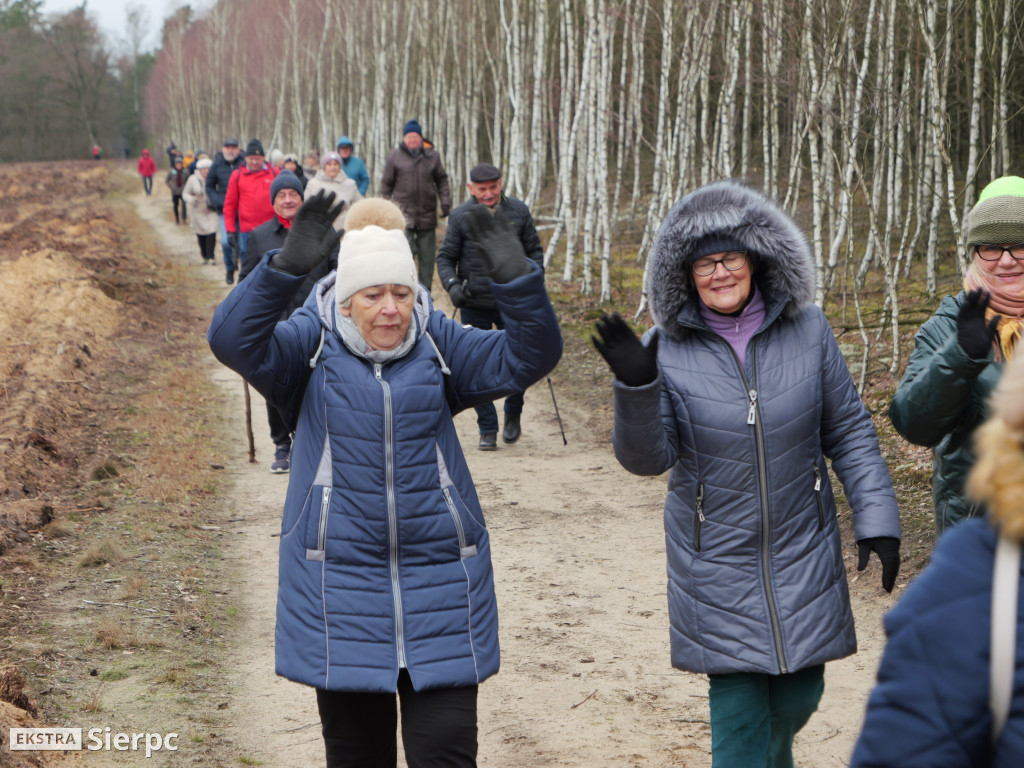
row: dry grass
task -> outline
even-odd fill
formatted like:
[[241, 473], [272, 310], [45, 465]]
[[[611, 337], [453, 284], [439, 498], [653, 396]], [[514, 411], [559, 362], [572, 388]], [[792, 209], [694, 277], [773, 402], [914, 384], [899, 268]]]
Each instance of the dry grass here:
[[97, 624], [95, 630], [95, 639], [108, 649], [127, 649], [140, 646], [139, 639], [129, 617], [124, 615], [117, 616], [110, 615], [102, 618]]
[[99, 686], [88, 700], [81, 704], [80, 709], [82, 712], [93, 713], [98, 713], [104, 711], [104, 706], [102, 700], [102, 696], [104, 683], [100, 683]]
[[106, 539], [95, 543], [88, 549], [86, 553], [79, 561], [79, 565], [84, 568], [101, 566], [120, 562], [124, 556], [120, 547], [110, 539]]
[[188, 686], [193, 684], [196, 676], [193, 671], [182, 665], [170, 665], [154, 679], [154, 683], [159, 684], [165, 683], [180, 687]]

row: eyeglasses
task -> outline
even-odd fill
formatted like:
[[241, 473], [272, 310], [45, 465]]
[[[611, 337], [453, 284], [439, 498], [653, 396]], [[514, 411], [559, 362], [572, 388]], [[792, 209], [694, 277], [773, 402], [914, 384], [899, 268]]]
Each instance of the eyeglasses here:
[[1024, 260], [1024, 243], [1012, 244], [1014, 245], [1005, 246], [990, 244], [979, 244], [975, 246], [975, 252], [982, 260], [989, 261], [998, 261], [1004, 252], [1008, 252], [1014, 260]]
[[746, 261], [746, 252], [730, 252], [718, 259], [707, 258], [702, 258], [693, 262], [692, 269], [695, 274], [699, 276], [710, 276], [715, 272], [719, 263], [723, 264], [726, 269], [730, 271], [736, 271], [742, 268]]

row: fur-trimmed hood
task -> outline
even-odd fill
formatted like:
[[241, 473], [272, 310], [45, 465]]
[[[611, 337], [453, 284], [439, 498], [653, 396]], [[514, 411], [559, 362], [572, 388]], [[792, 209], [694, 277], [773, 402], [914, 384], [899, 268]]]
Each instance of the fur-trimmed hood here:
[[648, 291], [651, 313], [658, 327], [670, 337], [677, 338], [686, 333], [679, 323], [680, 314], [687, 310], [696, 318], [697, 302], [688, 264], [697, 242], [712, 234], [733, 238], [745, 244], [749, 251], [757, 255], [759, 264], [755, 277], [768, 302], [774, 304], [781, 300], [791, 309], [813, 300], [816, 279], [810, 246], [803, 232], [789, 216], [759, 192], [737, 181], [720, 181], [706, 185], [680, 199], [667, 214], [656, 236], [650, 257]]

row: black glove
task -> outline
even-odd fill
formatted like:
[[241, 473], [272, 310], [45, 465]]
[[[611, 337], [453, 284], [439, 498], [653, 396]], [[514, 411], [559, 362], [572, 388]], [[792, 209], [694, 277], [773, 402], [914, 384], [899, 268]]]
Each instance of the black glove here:
[[893, 537], [873, 537], [859, 540], [857, 543], [858, 547], [858, 571], [863, 571], [867, 565], [871, 550], [875, 552], [882, 564], [882, 585], [886, 592], [891, 592], [893, 588], [900, 564], [900, 556], [899, 552], [900, 540]]
[[490, 278], [496, 283], [506, 283], [530, 273], [532, 268], [520, 241], [511, 230], [507, 220], [500, 209], [492, 214], [488, 208], [481, 204], [472, 205], [464, 216], [468, 233], [480, 253], [482, 263]]
[[242, 255], [240, 245], [240, 236], [237, 231], [229, 234], [230, 242], [234, 256], [235, 262], [240, 265], [242, 260]]
[[658, 335], [653, 336], [649, 346], [645, 347], [640, 339], [617, 312], [612, 317], [604, 313], [594, 326], [601, 338], [591, 337], [593, 344], [606, 361], [617, 379], [628, 387], [637, 387], [649, 384], [657, 378], [657, 359]]
[[448, 290], [453, 306], [458, 308], [463, 306], [469, 296], [469, 292], [464, 284], [456, 281], [452, 283]]
[[270, 264], [273, 268], [296, 276], [308, 274], [330, 254], [339, 243], [342, 233], [334, 229], [333, 222], [346, 206], [345, 200], [334, 205], [335, 193], [321, 190], [313, 197], [305, 201], [297, 213], [281, 250], [272, 257]]
[[964, 352], [973, 359], [979, 359], [987, 357], [1000, 320], [998, 315], [986, 323], [985, 314], [991, 298], [990, 293], [976, 288], [968, 293], [957, 317], [957, 340]]

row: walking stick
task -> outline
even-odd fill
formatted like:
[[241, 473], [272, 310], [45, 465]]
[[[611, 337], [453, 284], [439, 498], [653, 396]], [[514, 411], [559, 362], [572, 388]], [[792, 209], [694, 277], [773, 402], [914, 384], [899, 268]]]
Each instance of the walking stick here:
[[561, 435], [563, 439], [563, 445], [567, 445], [567, 440], [565, 434], [563, 425], [558, 408], [552, 383], [550, 376], [547, 376], [547, 382], [550, 390], [557, 419], [559, 424]]
[[255, 453], [254, 438], [252, 426], [251, 402], [249, 386], [247, 381], [243, 379], [244, 387], [245, 409], [245, 420], [248, 443], [248, 449], [249, 463], [256, 463]]

